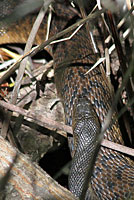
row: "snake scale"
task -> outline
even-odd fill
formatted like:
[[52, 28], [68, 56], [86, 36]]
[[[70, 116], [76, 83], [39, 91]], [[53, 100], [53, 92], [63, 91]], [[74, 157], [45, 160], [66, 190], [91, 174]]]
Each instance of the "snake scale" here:
[[[55, 80], [58, 94], [62, 101], [65, 114], [65, 120], [66, 124], [72, 126], [73, 130], [74, 139], [73, 143], [71, 137], [69, 137], [70, 148], [74, 153], [69, 179], [69, 188], [75, 196], [80, 197], [82, 190], [86, 172], [90, 160], [95, 147], [95, 137], [100, 131], [102, 123], [103, 123], [112, 104], [113, 98], [113, 94], [111, 94], [103, 68], [101, 65], [92, 70], [87, 75], [86, 73], [93, 65], [96, 62], [97, 58], [92, 49], [85, 26], [84, 26], [69, 40], [52, 45], [53, 58], [54, 60]], [[121, 199], [134, 199], [134, 162], [126, 156], [113, 150], [103, 147], [101, 147], [96, 160], [88, 191], [87, 190], [86, 199], [100, 199], [104, 200]], [[74, 18], [75, 14], [66, 3], [62, 0], [62, 4], [55, 3], [53, 6], [55, 11], [52, 24], [52, 33], [56, 33], [70, 25], [70, 21]], [[115, 120], [111, 120], [110, 124], [104, 135], [104, 138], [120, 144], [124, 144], [117, 119]], [[113, 115], [114, 119], [116, 118], [116, 111]]]

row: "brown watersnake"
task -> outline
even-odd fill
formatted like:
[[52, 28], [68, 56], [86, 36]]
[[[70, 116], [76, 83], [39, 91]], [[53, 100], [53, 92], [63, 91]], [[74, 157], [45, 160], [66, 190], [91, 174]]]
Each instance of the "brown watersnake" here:
[[[55, 74], [55, 81], [58, 93], [62, 100], [65, 113], [66, 123], [67, 124], [73, 127], [75, 139], [75, 151], [76, 151], [70, 174], [69, 185], [70, 189], [76, 196], [80, 196], [85, 176], [85, 171], [90, 159], [90, 155], [95, 146], [93, 142], [95, 133], [99, 133], [100, 127], [106, 116], [112, 104], [113, 98], [107, 83], [107, 79], [103, 70], [102, 66], [99, 66], [86, 75], [85, 74], [93, 65], [96, 61], [97, 58], [90, 47], [91, 45], [84, 25], [74, 36], [72, 39], [53, 45], [52, 50], [53, 50], [53, 54]], [[90, 191], [94, 195], [93, 199], [134, 199], [134, 162], [124, 155], [110, 149], [103, 147], [101, 147], [96, 161], [90, 187]], [[64, 29], [68, 23], [75, 15], [69, 7], [68, 8], [57, 4], [52, 26], [52, 34]], [[110, 123], [110, 125], [104, 135], [104, 138], [117, 143], [124, 144], [117, 120]], [[21, 31], [22, 36], [18, 38], [20, 27], [16, 27], [16, 43], [17, 41], [17, 37], [20, 42], [24, 38], [23, 42], [25, 42], [27, 38], [27, 29], [24, 24], [29, 22], [29, 18], [27, 17], [25, 22], [22, 24], [21, 28], [25, 28], [23, 32]], [[8, 37], [5, 42], [11, 42], [13, 36], [11, 31], [7, 33]], [[40, 32], [39, 40], [44, 37], [44, 33]], [[116, 113], [114, 113], [115, 117]]]

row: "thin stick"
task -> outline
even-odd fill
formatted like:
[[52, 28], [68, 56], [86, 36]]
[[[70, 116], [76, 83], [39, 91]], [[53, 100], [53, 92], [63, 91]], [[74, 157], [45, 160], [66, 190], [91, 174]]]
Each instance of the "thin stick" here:
[[[34, 113], [34, 112], [26, 110], [10, 103], [4, 102], [5, 101], [0, 101], [0, 106], [5, 108], [13, 112], [19, 113], [20, 114], [28, 118], [30, 118], [36, 121], [36, 123], [42, 126], [47, 126], [47, 127], [52, 129], [52, 128], [57, 130], [61, 130], [67, 132], [71, 134], [73, 134], [73, 132], [71, 127], [63, 124], [59, 122], [53, 120], [40, 114], [40, 115]], [[101, 145], [108, 148], [133, 156], [134, 156], [134, 149], [112, 142], [105, 139], [103, 141], [102, 139]], [[60, 135], [67, 137], [66, 133]]]
[[[30, 50], [32, 46], [38, 30], [41, 23], [44, 17], [49, 5], [51, 2], [52, 1], [48, 0], [48, 4], [47, 5], [45, 1], [45, 7], [43, 6], [40, 11], [35, 21], [30, 34], [28, 39], [26, 45], [24, 52], [24, 54], [29, 51], [30, 51]], [[25, 70], [25, 68], [28, 58], [25, 58], [21, 64], [20, 66], [16, 80], [16, 81], [12, 95], [11, 103], [15, 104], [18, 96], [19, 89], [21, 85], [22, 80]]]

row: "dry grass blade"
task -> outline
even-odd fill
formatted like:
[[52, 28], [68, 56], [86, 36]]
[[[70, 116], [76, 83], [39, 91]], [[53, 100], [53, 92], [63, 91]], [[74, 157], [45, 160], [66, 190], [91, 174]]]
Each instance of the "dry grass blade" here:
[[[120, 68], [122, 72], [123, 77], [124, 76], [126, 72], [128, 67], [127, 68], [127, 64], [124, 53], [123, 52], [122, 46], [120, 40], [117, 30], [116, 25], [115, 25], [113, 17], [111, 12], [109, 11], [108, 10], [107, 14], [109, 21], [110, 27], [111, 25], [111, 30], [114, 40], [114, 41], [116, 48], [120, 64], [121, 68]], [[130, 80], [129, 79], [126, 85], [125, 85], [128, 95], [129, 101], [132, 97], [132, 90], [133, 92]], [[133, 111], [133, 108], [130, 109]], [[134, 113], [133, 114], [134, 116]]]

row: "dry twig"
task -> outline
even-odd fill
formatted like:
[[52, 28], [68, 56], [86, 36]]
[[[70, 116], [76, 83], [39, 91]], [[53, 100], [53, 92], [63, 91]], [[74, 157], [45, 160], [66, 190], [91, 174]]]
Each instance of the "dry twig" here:
[[[31, 111], [29, 111], [14, 105], [13, 104], [2, 101], [0, 101], [0, 106], [1, 106], [13, 112], [16, 112], [24, 116], [32, 119], [36, 121], [36, 123], [42, 126], [46, 126], [45, 127], [57, 130], [61, 130], [72, 134], [72, 128], [69, 126], [65, 125], [61, 123], [48, 118], [43, 115], [38, 115]], [[101, 144], [101, 145], [114, 150], [117, 151], [133, 156], [134, 156], [134, 149], [126, 147], [122, 145], [117, 144], [107, 140], [103, 140]], [[62, 133], [61, 135], [65, 137], [67, 137], [67, 135]]]

